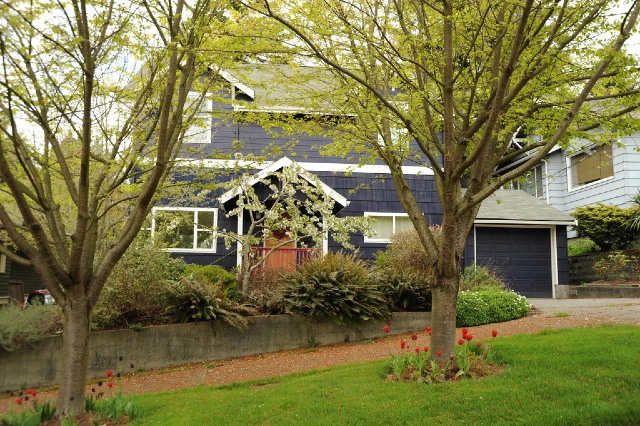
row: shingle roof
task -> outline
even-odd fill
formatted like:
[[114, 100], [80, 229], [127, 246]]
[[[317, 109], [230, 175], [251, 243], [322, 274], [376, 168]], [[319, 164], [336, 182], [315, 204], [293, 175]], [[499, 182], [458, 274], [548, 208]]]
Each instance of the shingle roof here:
[[331, 93], [337, 86], [334, 77], [327, 71], [321, 67], [298, 66], [278, 64], [236, 64], [231, 68], [226, 69], [220, 74], [229, 81], [240, 83], [236, 85], [254, 100], [235, 104], [238, 109], [277, 111], [283, 112], [294, 111], [320, 112], [335, 111], [335, 106], [330, 103]]
[[498, 191], [483, 201], [480, 209], [476, 218], [476, 223], [483, 223], [546, 224], [569, 225], [575, 224], [575, 219], [569, 215], [520, 190], [514, 190], [504, 189]]

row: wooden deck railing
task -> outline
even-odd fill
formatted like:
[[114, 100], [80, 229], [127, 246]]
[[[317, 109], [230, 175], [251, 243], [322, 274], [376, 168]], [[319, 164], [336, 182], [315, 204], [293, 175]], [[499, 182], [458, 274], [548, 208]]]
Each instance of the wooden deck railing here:
[[[270, 253], [261, 268], [274, 268], [278, 269], [293, 268], [300, 264], [311, 257], [317, 254], [319, 251], [313, 248], [287, 248], [281, 247]], [[264, 257], [271, 249], [271, 247], [252, 247], [257, 257]]]

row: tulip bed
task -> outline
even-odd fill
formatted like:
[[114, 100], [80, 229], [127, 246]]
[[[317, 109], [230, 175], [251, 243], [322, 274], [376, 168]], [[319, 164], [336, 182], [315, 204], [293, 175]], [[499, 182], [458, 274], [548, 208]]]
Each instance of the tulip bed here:
[[497, 363], [504, 367], [503, 373], [476, 380], [472, 379], [428, 385], [413, 381], [407, 382], [384, 380], [383, 376], [388, 372], [385, 361], [358, 363], [265, 380], [214, 387], [200, 387], [168, 393], [138, 395], [137, 400], [146, 414], [134, 424], [175, 425], [195, 424], [254, 425], [392, 425], [456, 424], [493, 425], [525, 424], [530, 425], [623, 425], [640, 424], [640, 369], [635, 368], [640, 347], [640, 328], [632, 326], [600, 326], [600, 327], [547, 331], [534, 335], [517, 335], [504, 338], [498, 337], [489, 342], [495, 352]]

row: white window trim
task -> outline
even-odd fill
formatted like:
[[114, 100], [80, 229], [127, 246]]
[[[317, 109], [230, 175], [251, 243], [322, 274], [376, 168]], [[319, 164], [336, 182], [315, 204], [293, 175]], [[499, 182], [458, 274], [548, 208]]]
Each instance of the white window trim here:
[[167, 248], [166, 250], [170, 252], [186, 252], [209, 253], [216, 253], [217, 249], [217, 238], [218, 208], [185, 207], [153, 207], [152, 212], [151, 235], [154, 239], [156, 226], [155, 217], [155, 213], [158, 211], [194, 211], [194, 223], [193, 227], [194, 237], [194, 246], [197, 245], [197, 233], [199, 229], [197, 225], [197, 214], [201, 211], [214, 212], [213, 235], [213, 248], [209, 249], [197, 248], [198, 247], [190, 248]]
[[[199, 112], [193, 117], [196, 119], [204, 118], [204, 119], [208, 120], [208, 125], [202, 128], [202, 134], [208, 134], [208, 137], [206, 141], [199, 141], [201, 140], [192, 141], [187, 138], [187, 132], [189, 128], [185, 129], [185, 135], [184, 133], [183, 143], [188, 144], [210, 144], [212, 141], [212, 135], [213, 127], [211, 121], [211, 114], [213, 110], [213, 105], [212, 100], [206, 98], [202, 101], [204, 106], [206, 106], [206, 112]], [[196, 100], [202, 95], [196, 92], [189, 92], [186, 98]], [[203, 116], [206, 114], [206, 117]]]
[[[599, 185], [603, 183], [615, 179], [615, 167], [613, 163], [614, 158], [614, 148], [612, 142], [611, 146], [612, 150], [612, 155], [611, 159], [612, 163], [613, 175], [609, 177], [598, 180], [581, 186], [573, 187], [571, 168], [571, 158], [586, 153], [586, 151], [581, 151], [570, 155], [566, 154], [566, 165], [567, 187], [568, 193]], [[599, 147], [595, 145], [587, 147], [587, 151]]]
[[1, 254], [0, 252], [0, 273], [6, 273], [6, 261], [7, 259], [5, 254]]
[[[544, 172], [542, 170], [542, 164], [538, 164], [528, 171], [533, 177], [533, 185], [535, 189], [535, 197], [539, 199], [543, 199], [545, 190], [544, 185], [544, 181], [546, 177]], [[542, 192], [538, 195], [537, 180], [537, 169], [540, 168], [542, 187]], [[526, 192], [525, 188], [523, 188], [523, 185], [527, 185], [529, 182], [522, 184], [519, 181], [515, 180], [516, 181], [511, 181], [513, 188], [513, 182], [516, 184], [516, 189]]]
[[[393, 213], [371, 212], [364, 212], [364, 217], [393, 217], [392, 227], [392, 234], [395, 234], [396, 224], [395, 217], [409, 217], [408, 213]], [[368, 237], [365, 233], [364, 238], [364, 243], [391, 243], [391, 239], [381, 239]]]

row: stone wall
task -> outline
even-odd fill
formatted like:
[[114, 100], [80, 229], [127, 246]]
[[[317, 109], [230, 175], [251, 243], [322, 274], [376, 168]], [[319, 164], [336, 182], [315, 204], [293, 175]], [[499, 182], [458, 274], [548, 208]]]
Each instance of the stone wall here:
[[[214, 360], [305, 347], [314, 342], [322, 345], [373, 338], [383, 335], [384, 322], [368, 321], [359, 328], [340, 326], [329, 320], [308, 323], [304, 317], [296, 315], [276, 315], [267, 317], [253, 317], [249, 319], [249, 329], [244, 332], [218, 322], [206, 322], [160, 326], [144, 328], [139, 332], [128, 330], [93, 332], [90, 338], [90, 352], [88, 377], [101, 377], [108, 369], [130, 371], [128, 367], [132, 362], [137, 370], [145, 370], [202, 361]], [[62, 356], [62, 336], [52, 336], [46, 338], [34, 347], [23, 348], [13, 352], [6, 352], [0, 349], [0, 391], [13, 390], [17, 388], [56, 384], [60, 375]], [[423, 330], [430, 322], [430, 313], [394, 313], [391, 320], [392, 334]]]

